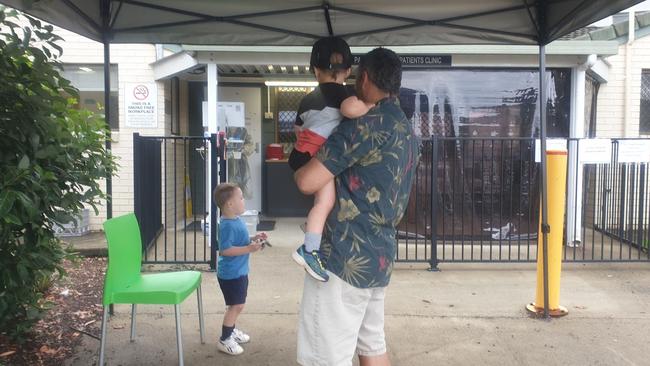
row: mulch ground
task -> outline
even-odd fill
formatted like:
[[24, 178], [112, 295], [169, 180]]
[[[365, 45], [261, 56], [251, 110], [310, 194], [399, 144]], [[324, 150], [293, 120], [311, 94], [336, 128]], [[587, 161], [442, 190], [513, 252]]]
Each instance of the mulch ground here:
[[64, 266], [68, 275], [62, 279], [55, 281], [46, 294], [45, 299], [51, 303], [51, 307], [43, 318], [35, 326], [26, 343], [20, 346], [12, 343], [0, 335], [0, 365], [55, 365], [60, 366], [64, 360], [71, 356], [75, 347], [81, 343], [83, 337], [98, 337], [102, 311], [101, 300], [104, 276], [107, 262], [105, 258], [82, 258], [75, 262], [65, 261]]

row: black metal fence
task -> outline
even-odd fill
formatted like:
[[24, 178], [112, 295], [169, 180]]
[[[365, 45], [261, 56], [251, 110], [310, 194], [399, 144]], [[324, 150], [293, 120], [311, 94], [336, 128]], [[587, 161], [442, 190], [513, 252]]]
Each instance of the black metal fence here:
[[[580, 166], [579, 162], [574, 162], [577, 171], [582, 168], [582, 193], [579, 188], [573, 192], [577, 208], [581, 210], [576, 220], [567, 232], [568, 238], [568, 247], [565, 251], [565, 261], [650, 261], [648, 249], [650, 241], [650, 181], [648, 174], [650, 156], [638, 156], [640, 162], [628, 162], [629, 152], [622, 156], [623, 145], [632, 142], [650, 145], [650, 139], [612, 139], [611, 158], [610, 163], [592, 164]], [[577, 141], [578, 148], [581, 142]]]
[[[428, 262], [435, 268], [439, 262], [532, 262], [537, 260], [537, 238], [539, 223], [539, 165], [535, 160], [535, 140], [530, 138], [468, 138], [436, 137], [423, 141], [421, 147], [422, 155], [406, 213], [398, 228], [397, 262]], [[569, 161], [575, 161], [576, 181], [571, 185], [581, 188], [567, 190], [575, 199], [572, 207], [567, 207], [566, 214], [573, 226], [570, 240], [565, 240], [564, 261], [648, 261], [650, 189], [648, 175], [648, 163], [618, 163], [617, 139], [613, 145], [610, 163], [599, 164], [582, 164], [579, 157], [572, 159], [580, 150], [577, 145], [570, 153]]]
[[[134, 210], [140, 225], [143, 244], [143, 263], [210, 263], [213, 267], [216, 260], [216, 210], [210, 198], [210, 193], [218, 183], [216, 164], [219, 151], [216, 134], [210, 137], [194, 136], [141, 136], [135, 133], [134, 140]], [[209, 169], [208, 153], [213, 153], [214, 169]], [[212, 231], [212, 241], [208, 242], [208, 230]], [[211, 187], [207, 176], [212, 173]]]

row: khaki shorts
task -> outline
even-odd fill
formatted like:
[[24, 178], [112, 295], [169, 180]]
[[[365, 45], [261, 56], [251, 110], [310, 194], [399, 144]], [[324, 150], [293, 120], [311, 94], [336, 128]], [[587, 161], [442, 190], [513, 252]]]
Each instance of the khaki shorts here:
[[355, 351], [361, 356], [376, 356], [386, 353], [386, 347], [384, 329], [384, 309], [385, 287], [365, 289], [357, 288], [342, 280], [329, 271], [329, 282], [318, 282], [306, 274], [300, 310], [297, 346], [297, 361], [301, 366], [351, 366]]

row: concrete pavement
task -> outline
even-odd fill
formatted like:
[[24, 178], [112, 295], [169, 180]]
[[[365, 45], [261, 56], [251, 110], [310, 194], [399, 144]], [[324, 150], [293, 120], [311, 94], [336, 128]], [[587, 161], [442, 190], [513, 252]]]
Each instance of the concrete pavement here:
[[[426, 272], [427, 265], [396, 264], [386, 303], [386, 329], [389, 352], [393, 365], [590, 365], [650, 365], [645, 348], [650, 337], [650, 263], [565, 265], [562, 278], [561, 303], [571, 311], [567, 317], [549, 321], [529, 318], [524, 309], [525, 304], [535, 299], [535, 266], [531, 264], [444, 264], [438, 273]], [[215, 345], [220, 332], [224, 305], [214, 273], [203, 272], [203, 296], [207, 330], [207, 344], [200, 345], [195, 295], [182, 304], [183, 341], [186, 365], [295, 365], [296, 324], [304, 272], [293, 263], [289, 255], [300, 240], [299, 219], [279, 220], [276, 230], [269, 233], [273, 247], [252, 255], [248, 303], [237, 325], [248, 332], [252, 338], [243, 355], [235, 357], [218, 352]], [[173, 307], [139, 305], [136, 343], [129, 343], [130, 306], [117, 306], [108, 328], [107, 359], [110, 365], [176, 365], [176, 359]], [[69, 365], [89, 365], [95, 363], [99, 342], [87, 336]]]

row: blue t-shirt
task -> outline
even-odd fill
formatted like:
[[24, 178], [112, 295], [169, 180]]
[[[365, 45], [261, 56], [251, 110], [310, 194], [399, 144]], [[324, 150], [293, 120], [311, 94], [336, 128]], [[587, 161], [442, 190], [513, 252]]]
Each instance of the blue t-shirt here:
[[[245, 224], [239, 217], [233, 219], [221, 218], [219, 229], [219, 246], [220, 252], [232, 247], [242, 247], [247, 246], [250, 242], [249, 234]], [[221, 279], [234, 279], [249, 274], [249, 258], [250, 254], [235, 256], [218, 256], [217, 276]]]

